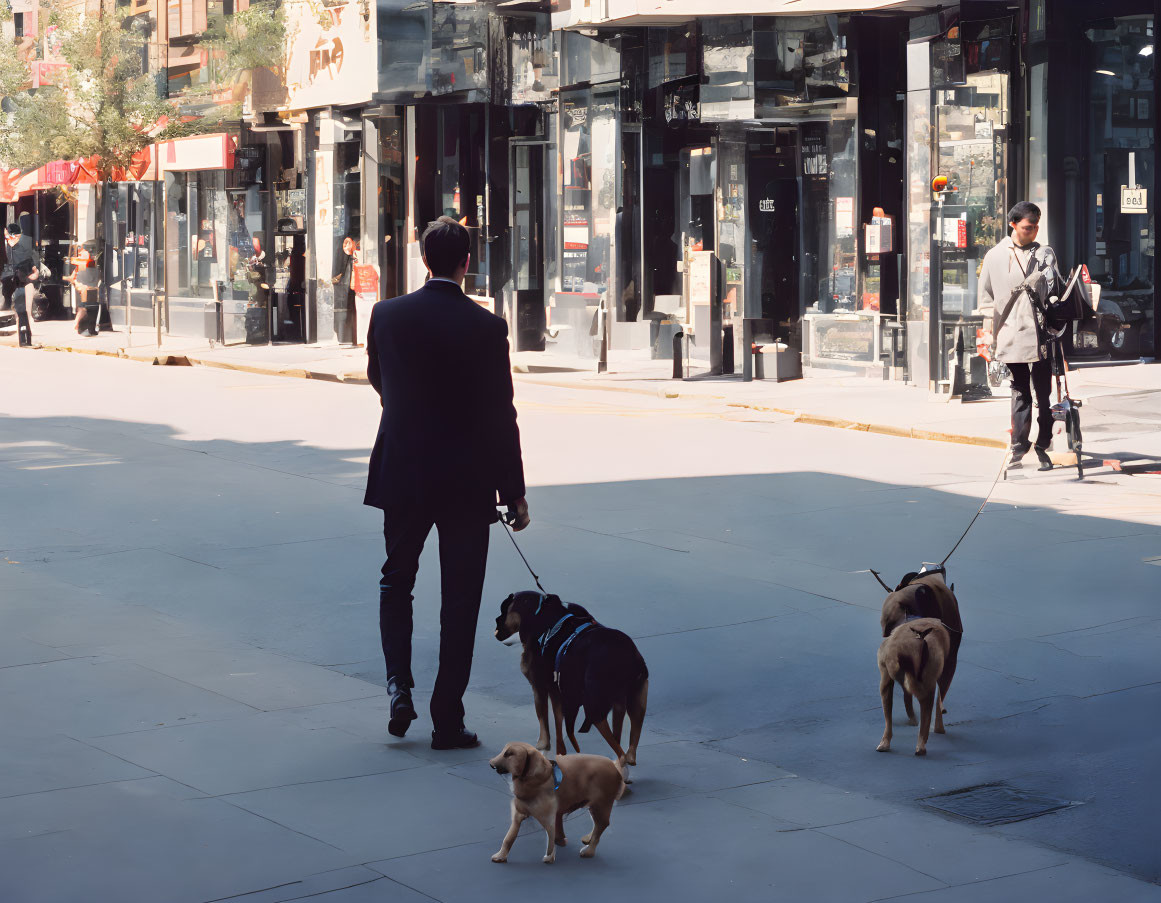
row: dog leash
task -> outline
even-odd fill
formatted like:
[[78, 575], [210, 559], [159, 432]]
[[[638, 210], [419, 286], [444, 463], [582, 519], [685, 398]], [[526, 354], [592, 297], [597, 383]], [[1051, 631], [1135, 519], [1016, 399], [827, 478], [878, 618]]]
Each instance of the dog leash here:
[[995, 478], [986, 496], [961, 536], [952, 548], [938, 566], [942, 569], [966, 536], [990, 500], [990, 498], [1001, 476], [1005, 474], [1011, 452], [1009, 448], [1005, 453], [1000, 469]]
[[538, 577], [531, 567], [526, 557], [520, 548], [509, 525], [505, 514], [500, 514], [500, 522], [503, 526], [513, 545], [534, 580], [536, 585], [542, 594], [547, 594]]

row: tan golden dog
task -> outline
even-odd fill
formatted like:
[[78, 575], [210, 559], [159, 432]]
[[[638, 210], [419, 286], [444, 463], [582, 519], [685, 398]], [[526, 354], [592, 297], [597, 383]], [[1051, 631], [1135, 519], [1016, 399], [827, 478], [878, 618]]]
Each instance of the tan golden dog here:
[[493, 862], [505, 862], [525, 818], [532, 817], [545, 829], [548, 839], [544, 863], [555, 862], [555, 845], [566, 843], [563, 827], [563, 816], [586, 806], [593, 820], [593, 830], [582, 839], [581, 857], [593, 857], [600, 837], [608, 826], [614, 802], [621, 797], [625, 787], [619, 767], [610, 759], [593, 755], [565, 755], [553, 764], [538, 750], [527, 743], [511, 742], [489, 763], [498, 773], [512, 775], [512, 823], [498, 852], [491, 857]]
[[[948, 631], [938, 619], [922, 618], [908, 621], [896, 627], [881, 645], [878, 654], [878, 664], [880, 672], [880, 689], [886, 729], [876, 750], [889, 751], [892, 737], [892, 716], [894, 685], [898, 682], [905, 692], [917, 698], [920, 705], [919, 735], [915, 755], [925, 756], [933, 706], [935, 710], [935, 733], [945, 734], [941, 711], [936, 695], [937, 688], [941, 696], [945, 689], [945, 664], [949, 656], [950, 638]], [[914, 723], [913, 714], [909, 720]]]

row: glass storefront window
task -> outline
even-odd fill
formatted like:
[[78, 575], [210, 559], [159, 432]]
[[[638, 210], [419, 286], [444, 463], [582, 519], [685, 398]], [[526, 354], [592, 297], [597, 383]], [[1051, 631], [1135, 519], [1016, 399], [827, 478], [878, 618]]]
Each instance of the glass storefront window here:
[[647, 30], [648, 72], [648, 88], [655, 88], [666, 82], [680, 79], [697, 73], [697, 58], [698, 44], [696, 27], [691, 24], [673, 27], [651, 28]]
[[[1086, 217], [1085, 251], [1093, 280], [1101, 286], [1097, 313], [1102, 322], [1108, 321], [1105, 338], [1112, 356], [1127, 358], [1152, 355], [1154, 348], [1155, 217], [1152, 208], [1156, 201], [1154, 134], [1154, 32], [1152, 16], [1142, 15], [1107, 20], [1086, 30], [1094, 67], [1089, 77], [1088, 122], [1088, 213]], [[1121, 196], [1126, 188], [1144, 188], [1147, 213], [1127, 205]]]
[[380, 95], [404, 98], [423, 95], [428, 89], [432, 32], [432, 4], [414, 2], [410, 0], [376, 0], [377, 13], [378, 77]]
[[717, 144], [718, 166], [717, 205], [716, 217], [717, 233], [716, 247], [723, 273], [722, 302], [722, 323], [732, 325], [735, 350], [734, 360], [739, 363], [742, 359], [742, 321], [744, 310], [746, 267], [746, 196], [745, 192], [746, 146], [744, 142], [722, 140]]
[[847, 63], [847, 17], [833, 16], [754, 18], [754, 82], [763, 106], [778, 106], [786, 104], [810, 102], [822, 99], [847, 97], [851, 88], [851, 73]]
[[488, 8], [485, 4], [446, 2], [433, 2], [432, 9], [430, 92], [436, 95], [467, 91], [488, 91]]
[[562, 85], [594, 84], [609, 81], [620, 81], [622, 72], [620, 51], [613, 42], [589, 37], [572, 31], [567, 31], [562, 33]]
[[549, 102], [560, 83], [558, 67], [559, 54], [557, 48], [559, 33], [551, 30], [550, 18], [546, 13], [532, 16], [506, 19], [504, 23], [507, 47], [507, 101], [514, 105]]
[[754, 64], [753, 21], [750, 17], [706, 18], [702, 25], [702, 63], [705, 81], [700, 87], [701, 121], [707, 122], [749, 119], [754, 118]]

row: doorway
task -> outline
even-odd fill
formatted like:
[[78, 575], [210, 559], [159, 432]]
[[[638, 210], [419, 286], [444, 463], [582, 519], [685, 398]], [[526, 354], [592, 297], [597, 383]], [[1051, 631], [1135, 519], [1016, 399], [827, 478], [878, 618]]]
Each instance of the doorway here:
[[545, 243], [546, 203], [545, 181], [548, 146], [547, 142], [512, 139], [510, 151], [510, 212], [513, 300], [512, 316], [516, 351], [544, 351], [546, 323], [546, 247]]
[[747, 195], [749, 199], [750, 245], [745, 287], [747, 316], [764, 321], [754, 332], [756, 342], [766, 335], [768, 341], [776, 339], [784, 342], [794, 351], [802, 351], [801, 320], [803, 309], [799, 288], [799, 189], [797, 176], [796, 129], [781, 128], [772, 131], [751, 133], [747, 145]]

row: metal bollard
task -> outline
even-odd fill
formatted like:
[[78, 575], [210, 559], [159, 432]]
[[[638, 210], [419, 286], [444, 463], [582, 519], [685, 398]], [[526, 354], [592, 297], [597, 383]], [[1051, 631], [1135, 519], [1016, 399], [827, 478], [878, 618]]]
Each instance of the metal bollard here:
[[763, 346], [753, 342], [751, 346], [751, 351], [753, 358], [753, 379], [764, 379], [764, 369], [762, 351]]
[[672, 375], [673, 379], [682, 379], [682, 353], [681, 349], [683, 333], [680, 329], [675, 334], [672, 341], [673, 362]]
[[732, 375], [734, 372], [734, 328], [732, 324], [723, 325], [722, 336], [722, 373], [726, 375]]

